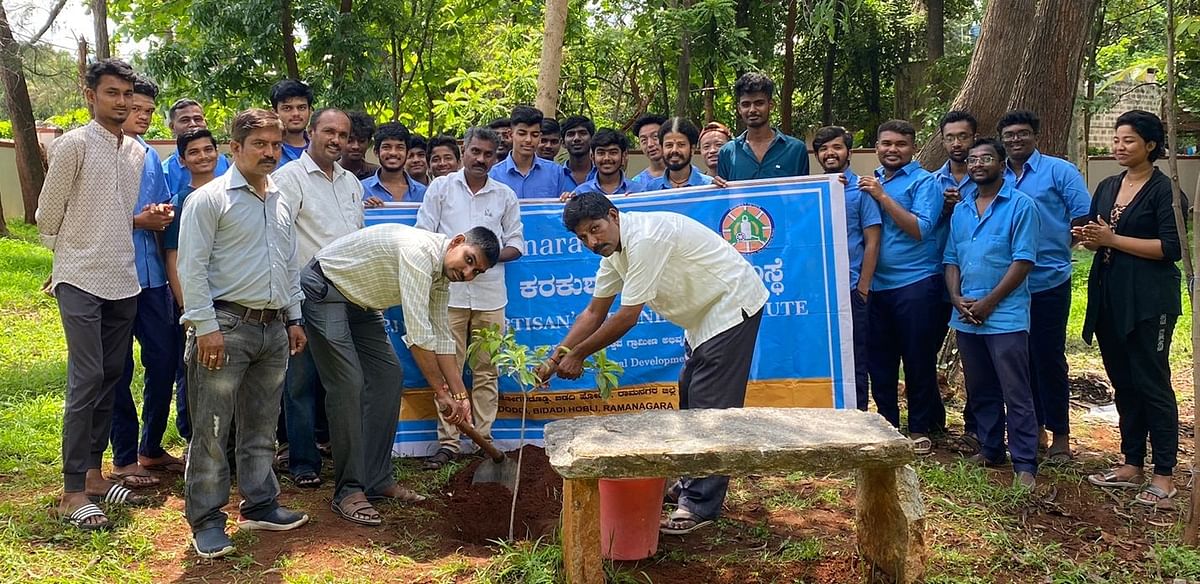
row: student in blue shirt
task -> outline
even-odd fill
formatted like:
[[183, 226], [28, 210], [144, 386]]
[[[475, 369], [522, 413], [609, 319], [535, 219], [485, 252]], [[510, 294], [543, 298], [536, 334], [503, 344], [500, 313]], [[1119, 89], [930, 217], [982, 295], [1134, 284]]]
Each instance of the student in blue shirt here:
[[646, 114], [636, 120], [633, 126], [633, 132], [637, 137], [640, 148], [648, 160], [648, 167], [633, 178], [633, 182], [638, 183], [643, 190], [653, 180], [660, 177], [665, 173], [666, 169], [659, 139], [659, 131], [661, 127], [667, 120], [665, 116], [654, 114]]
[[560, 127], [560, 134], [569, 156], [567, 161], [562, 164], [562, 169], [564, 176], [564, 187], [568, 190], [573, 190], [578, 186], [588, 181], [596, 178], [596, 170], [591, 157], [591, 141], [596, 132], [595, 126], [591, 119], [584, 116], [570, 116], [564, 120]]
[[380, 125], [376, 130], [374, 148], [380, 167], [372, 176], [362, 180], [364, 204], [368, 207], [378, 207], [387, 202], [422, 202], [427, 187], [413, 178], [405, 171], [411, 136], [408, 129], [400, 122], [391, 122]]
[[307, 149], [309, 142], [307, 131], [313, 104], [313, 93], [308, 85], [298, 80], [284, 79], [273, 85], [270, 91], [270, 99], [272, 108], [284, 125], [284, 140], [282, 146], [282, 153], [276, 167], [277, 169], [290, 161], [299, 159], [302, 153]]
[[138, 414], [131, 391], [134, 369], [132, 353], [127, 357], [122, 376], [115, 386], [110, 437], [113, 450], [113, 476], [126, 487], [139, 488], [157, 485], [160, 480], [150, 475], [147, 468], [182, 473], [182, 461], [163, 450], [162, 441], [169, 417], [173, 389], [182, 348], [175, 323], [176, 313], [157, 239], [170, 223], [174, 214], [158, 154], [142, 139], [152, 120], [159, 88], [151, 81], [139, 75], [134, 80], [134, 94], [129, 100], [129, 114], [122, 127], [126, 134], [135, 136], [146, 153], [134, 217], [133, 244], [136, 268], [140, 286], [133, 332], [141, 348], [141, 360], [145, 370], [140, 433]]
[[502, 160], [506, 158], [513, 148], [512, 122], [511, 118], [505, 117], [494, 119], [489, 123], [487, 127], [495, 131], [501, 140], [497, 152], [497, 159]]
[[511, 116], [512, 148], [507, 157], [491, 168], [489, 175], [494, 179], [510, 187], [516, 194], [518, 199], [559, 199], [563, 193], [572, 190], [566, 183], [562, 167], [555, 163], [536, 157], [535, 151], [540, 142], [541, 124], [544, 116], [540, 110], [526, 105], [521, 105], [514, 108]]
[[412, 179], [425, 186], [429, 185], [433, 177], [430, 172], [429, 157], [429, 142], [423, 135], [412, 133], [408, 143], [406, 163], [404, 169]]
[[774, 104], [773, 99], [774, 83], [762, 73], [752, 72], [741, 76], [735, 84], [734, 89], [737, 113], [748, 129], [744, 133], [722, 147], [718, 156], [718, 176], [727, 181], [779, 177], [800, 176], [809, 175], [809, 161], [807, 149], [803, 141], [784, 134], [770, 126], [770, 115]]
[[945, 289], [941, 276], [942, 251], [935, 233], [942, 222], [943, 197], [941, 192], [928, 186], [931, 174], [911, 159], [915, 153], [915, 128], [904, 120], [892, 120], [879, 125], [875, 150], [881, 164], [872, 175], [859, 178], [858, 187], [880, 204], [882, 218], [881, 251], [871, 287], [872, 293], [868, 308], [869, 329], [868, 360], [873, 396], [879, 412], [895, 426], [899, 428], [898, 386], [900, 365], [903, 361], [909, 410], [908, 429], [917, 454], [931, 453], [932, 442], [928, 434], [945, 428], [945, 411], [938, 387], [936, 365], [937, 355], [947, 331], [946, 323], [950, 308], [944, 299]]
[[536, 150], [536, 155], [546, 160], [555, 161], [562, 149], [562, 144], [561, 127], [555, 118], [544, 118], [541, 128], [542, 131], [538, 147]]
[[590, 141], [591, 156], [595, 171], [595, 178], [587, 181], [575, 188], [572, 194], [578, 194], [590, 192], [598, 192], [609, 196], [630, 194], [640, 191], [640, 186], [636, 183], [626, 180], [623, 170], [627, 161], [627, 154], [629, 147], [629, 140], [622, 132], [609, 128], [601, 128]]
[[987, 138], [975, 141], [967, 159], [972, 181], [978, 186], [953, 209], [949, 239], [944, 256], [946, 285], [955, 311], [948, 324], [956, 330], [968, 394], [982, 444], [980, 452], [968, 459], [977, 464], [997, 467], [1005, 462], [1005, 432], [1017, 486], [1033, 490], [1037, 471], [1037, 423], [1030, 381], [1028, 336], [1030, 323], [1028, 277], [1037, 258], [1039, 219], [1034, 201], [1002, 180], [1005, 149], [998, 140]]
[[[1029, 111], [1017, 110], [1006, 113], [997, 124], [997, 130], [1007, 150], [1008, 158], [1005, 170], [1005, 181], [1035, 200], [1040, 220], [1037, 261], [1028, 279], [1031, 296], [1030, 363], [1038, 423], [1044, 430], [1039, 437], [1041, 444], [1048, 447], [1046, 461], [1061, 463], [1071, 460], [1069, 437], [1068, 365], [1065, 356], [1065, 339], [1071, 301], [1071, 225], [1085, 223], [1091, 201], [1086, 185], [1078, 169], [1068, 161], [1040, 153], [1036, 147], [1040, 122], [1036, 114]], [[1045, 439], [1045, 430], [1052, 434], [1052, 440]]]
[[[207, 124], [203, 109], [199, 103], [189, 98], [180, 98], [168, 109], [168, 127], [176, 140], [184, 134], [197, 130], [207, 129]], [[174, 150], [162, 164], [162, 170], [165, 175], [167, 187], [172, 196], [176, 195], [190, 183], [191, 177], [179, 154]], [[218, 155], [215, 168], [215, 176], [221, 176], [228, 170], [229, 162], [223, 155]]]
[[666, 165], [666, 172], [660, 177], [652, 180], [644, 186], [643, 191], [651, 191], [700, 186], [712, 184], [713, 179], [691, 163], [699, 138], [699, 129], [686, 118], [674, 117], [665, 122], [659, 129], [659, 141], [662, 147], [663, 159]]
[[856, 404], [858, 409], [866, 412], [868, 404], [868, 355], [867, 348], [869, 328], [868, 306], [871, 285], [880, 251], [881, 214], [878, 203], [871, 197], [864, 195], [858, 188], [859, 177], [850, 170], [850, 159], [853, 140], [851, 134], [841, 127], [830, 126], [819, 129], [814, 137], [813, 147], [822, 170], [827, 173], [841, 173], [845, 178], [844, 196], [846, 210], [854, 349]]

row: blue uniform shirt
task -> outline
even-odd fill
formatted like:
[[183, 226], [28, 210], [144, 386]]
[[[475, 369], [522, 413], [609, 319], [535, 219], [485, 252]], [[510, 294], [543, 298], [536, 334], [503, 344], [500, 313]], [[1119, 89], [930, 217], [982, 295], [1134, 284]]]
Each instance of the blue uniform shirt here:
[[[576, 187], [572, 192], [576, 194], [589, 193], [599, 193], [609, 195], [614, 195], [629, 194], [641, 192], [641, 185], [633, 181], [626, 179], [622, 173], [621, 181], [617, 188], [611, 193], [606, 193], [600, 186], [598, 176], [590, 179]], [[592, 173], [595, 174], [595, 168]]]
[[563, 184], [565, 191], [569, 191], [574, 192], [576, 188], [580, 186], [596, 179], [598, 172], [594, 164], [587, 175], [584, 183], [577, 183], [575, 180], [571, 170], [568, 165], [568, 162], [564, 162], [561, 166], [564, 175]]
[[802, 140], [786, 135], [776, 129], [771, 145], [760, 163], [746, 139], [746, 132], [721, 147], [718, 158], [717, 174], [728, 181], [779, 177], [804, 176], [809, 174], [809, 159], [806, 145]]
[[850, 284], [852, 288], [856, 287], [861, 276], [861, 269], [865, 252], [865, 241], [863, 233], [866, 228], [881, 225], [881, 212], [877, 201], [869, 195], [861, 192], [857, 187], [858, 176], [847, 168], [844, 174], [848, 180], [844, 190], [845, 196], [849, 260]]
[[[143, 229], [134, 229], [132, 234], [135, 253], [135, 263], [141, 289], [160, 287], [167, 284], [164, 265], [159, 252], [157, 239], [154, 232]], [[137, 215], [146, 205], [166, 203], [171, 199], [162, 170], [162, 163], [156, 151], [139, 137], [138, 141], [145, 150], [145, 159], [141, 178], [138, 199], [132, 214]]]
[[904, 232], [888, 213], [881, 208], [882, 228], [880, 255], [872, 284], [872, 291], [890, 290], [909, 285], [942, 271], [942, 251], [937, 240], [935, 231], [941, 218], [943, 197], [941, 191], [929, 185], [931, 174], [914, 161], [898, 170], [889, 178], [885, 180], [882, 166], [876, 169], [875, 174], [882, 184], [885, 192], [901, 206], [917, 216], [922, 238], [919, 242]]
[[408, 189], [404, 196], [398, 201], [393, 196], [380, 181], [379, 176], [382, 168], [361, 182], [364, 189], [363, 197], [364, 201], [373, 196], [386, 202], [422, 202], [428, 185], [422, 184], [405, 172]]
[[280, 159], [276, 167], [276, 171], [285, 164], [294, 160], [298, 160], [310, 144], [310, 140], [307, 132], [304, 133], [305, 143], [303, 146], [295, 146], [289, 145], [286, 141], [282, 143], [282, 150]]
[[1090, 208], [1090, 197], [1082, 177], [1077, 168], [1067, 160], [1045, 155], [1036, 150], [1024, 164], [1022, 175], [1019, 181], [1009, 166], [1005, 166], [1005, 182], [1032, 198], [1036, 205], [1040, 220], [1040, 230], [1037, 262], [1029, 277], [1029, 286], [1031, 293], [1041, 292], [1058, 286], [1070, 279], [1072, 269], [1070, 246], [1071, 241], [1070, 223], [1073, 219], [1087, 216]]
[[[962, 199], [977, 191], [977, 186], [966, 173], [961, 181], [956, 180], [950, 168], [950, 163], [948, 160], [942, 167], [933, 172], [933, 176], [927, 187], [937, 190], [943, 201], [945, 190], [952, 187], [957, 187]], [[949, 213], [944, 213], [934, 228], [934, 233], [939, 245], [939, 250], [944, 250], [949, 232]]]
[[194, 190], [190, 185], [185, 186], [170, 199], [175, 211], [175, 215], [172, 222], [164, 232], [162, 246], [164, 250], [178, 250], [178, 245], [180, 224], [182, 212], [187, 198]]
[[[959, 266], [961, 275], [961, 294], [967, 298], [981, 299], [993, 290], [1000, 282], [1012, 263], [1020, 260], [1035, 262], [1038, 251], [1039, 218], [1035, 202], [1006, 182], [982, 216], [978, 215], [976, 201], [978, 191], [973, 192], [956, 205], [952, 213], [950, 234], [944, 255], [944, 264]], [[998, 303], [991, 315], [979, 326], [963, 322], [955, 310], [948, 324], [956, 330], [979, 334], [995, 334], [1029, 331], [1030, 292], [1027, 279]]]
[[[191, 180], [191, 173], [182, 163], [177, 152], [173, 152], [162, 164], [162, 168], [165, 175], [167, 188], [172, 195], [176, 195], [189, 185]], [[213, 177], [220, 177], [229, 169], [229, 161], [224, 155], [218, 154]]]
[[534, 156], [532, 165], [527, 175], [522, 175], [518, 170], [511, 153], [504, 160], [494, 166], [489, 173], [490, 177], [510, 187], [519, 199], [558, 199], [562, 193], [572, 191], [574, 187], [567, 184], [560, 165], [554, 162]]
[[[642, 191], [648, 191], [665, 190], [685, 187], [674, 187], [668, 178], [669, 171], [662, 176], [654, 179], [643, 186]], [[713, 178], [703, 173], [694, 165], [692, 165], [690, 175], [686, 187], [710, 185]]]
[[648, 168], [640, 172], [640, 173], [630, 180], [630, 182], [637, 184], [639, 188], [639, 191], [644, 191], [649, 183], [657, 178], [650, 174], [650, 169]]

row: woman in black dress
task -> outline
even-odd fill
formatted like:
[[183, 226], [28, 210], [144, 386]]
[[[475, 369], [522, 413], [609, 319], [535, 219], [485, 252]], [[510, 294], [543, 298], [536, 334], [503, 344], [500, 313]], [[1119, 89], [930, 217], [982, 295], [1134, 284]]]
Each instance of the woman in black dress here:
[[[1153, 506], [1176, 495], [1172, 477], [1178, 450], [1178, 411], [1170, 376], [1169, 357], [1173, 329], [1181, 310], [1180, 273], [1175, 264], [1181, 257], [1181, 240], [1173, 214], [1171, 180], [1152, 163], [1166, 154], [1163, 122], [1152, 113], [1134, 109], [1117, 118], [1112, 154], [1125, 171], [1102, 181], [1094, 193], [1087, 225], [1073, 228], [1073, 234], [1088, 248], [1096, 252], [1089, 277], [1087, 313], [1083, 331], [1084, 341], [1090, 344], [1093, 334], [1098, 341], [1106, 372], [1114, 388], [1120, 429], [1124, 465], [1089, 477], [1093, 485], [1141, 489], [1134, 502]], [[1153, 449], [1153, 476], [1146, 484], [1143, 469], [1146, 455], [1147, 434]]]

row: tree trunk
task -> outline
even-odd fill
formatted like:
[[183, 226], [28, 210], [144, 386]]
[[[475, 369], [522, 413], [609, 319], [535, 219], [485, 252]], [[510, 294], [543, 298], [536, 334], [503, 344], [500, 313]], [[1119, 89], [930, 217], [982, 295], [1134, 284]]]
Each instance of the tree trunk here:
[[[1065, 154], [1070, 137], [1071, 119], [1078, 89], [1084, 49], [1088, 40], [1097, 0], [1077, 0], [1070, 2], [1041, 0], [1031, 22], [1043, 24], [1035, 28], [1024, 50], [1019, 73], [1008, 105], [1009, 109], [1034, 109], [1040, 118], [1039, 149], [1043, 152], [1058, 155]], [[1005, 86], [992, 84], [992, 88]]]
[[[333, 68], [330, 88], [333, 95], [341, 95], [346, 83], [345, 79], [349, 57], [344, 51], [333, 54]], [[340, 0], [338, 19], [336, 30], [345, 31], [355, 26], [352, 14], [353, 0]], [[362, 103], [355, 103], [354, 108], [362, 107]]]
[[111, 48], [107, 22], [107, 0], [91, 0], [90, 5], [93, 16], [95, 54], [97, 60], [107, 59], [111, 57]]
[[[4, 8], [0, 4], [0, 74], [3, 78], [6, 104], [11, 120], [15, 148], [17, 172], [21, 187], [25, 222], [35, 223], [35, 214], [41, 189], [45, 178], [45, 170], [42, 164], [33, 113], [19, 48], [14, 38]], [[7, 227], [0, 208], [0, 235], [7, 234]]]
[[300, 81], [300, 76], [295, 45], [294, 28], [292, 9], [292, 0], [280, 0], [281, 48], [288, 77]]
[[[691, 89], [690, 84], [691, 69], [690, 65], [691, 59], [691, 33], [686, 24], [680, 30], [680, 51], [677, 66], [677, 85], [674, 111], [676, 116], [690, 118], [689, 105]], [[691, 0], [683, 0], [681, 10], [686, 12], [691, 7]]]
[[797, 18], [797, 0], [788, 0], [787, 5], [783, 43], [784, 49], [784, 71], [780, 101], [780, 128], [783, 133], [789, 135], [793, 135], [793, 102], [795, 90], [795, 41]]
[[930, 63], [943, 57], [945, 41], [944, 26], [944, 0], [925, 0], [927, 15], [927, 29], [926, 34], [927, 58]]
[[547, 0], [545, 5], [544, 36], [540, 58], [537, 85], [536, 107], [549, 117], [557, 117], [557, 109], [563, 56], [562, 52], [568, 13], [568, 0]]
[[711, 65], [705, 68], [704, 77], [703, 103], [704, 115], [704, 120], [706, 124], [715, 120], [715, 105], [714, 101], [715, 93], [715, 82], [713, 69]]
[[[1001, 88], [1013, 88], [1021, 68], [1025, 48], [1030, 39], [1031, 22], [1045, 27], [1058, 25], [1028, 18], [1037, 8], [1038, 0], [1007, 0], [1003, 2], [989, 2], [982, 22], [981, 31], [967, 72], [960, 90], [951, 107], [952, 110], [967, 110], [978, 119], [980, 132], [986, 135], [992, 134], [996, 123], [1010, 105], [1010, 95]], [[939, 136], [934, 136], [924, 146], [916, 158], [926, 168], [934, 168], [944, 163], [946, 156]]]
[[831, 40], [826, 44], [826, 52], [823, 65], [822, 88], [822, 95], [821, 99], [822, 109], [822, 121], [823, 125], [828, 126], [832, 124], [834, 119], [833, 110], [833, 88], [836, 63], [836, 46], [835, 41]]

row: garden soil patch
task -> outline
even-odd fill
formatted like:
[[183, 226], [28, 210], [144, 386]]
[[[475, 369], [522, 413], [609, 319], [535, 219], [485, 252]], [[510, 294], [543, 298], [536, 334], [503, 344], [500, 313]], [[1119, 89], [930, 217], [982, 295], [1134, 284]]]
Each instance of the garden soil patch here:
[[[508, 539], [512, 492], [506, 487], [496, 483], [472, 483], [475, 471], [481, 464], [492, 464], [489, 460], [479, 458], [457, 472], [449, 481], [445, 502], [450, 520], [442, 525], [452, 531], [447, 536], [470, 543], [487, 544], [492, 540]], [[534, 540], [543, 537], [551, 539], [558, 526], [562, 502], [563, 480], [550, 465], [547, 456], [542, 448], [527, 445], [522, 450], [520, 479], [514, 521], [514, 535], [515, 539]], [[513, 461], [518, 459], [518, 451], [506, 453]]]

